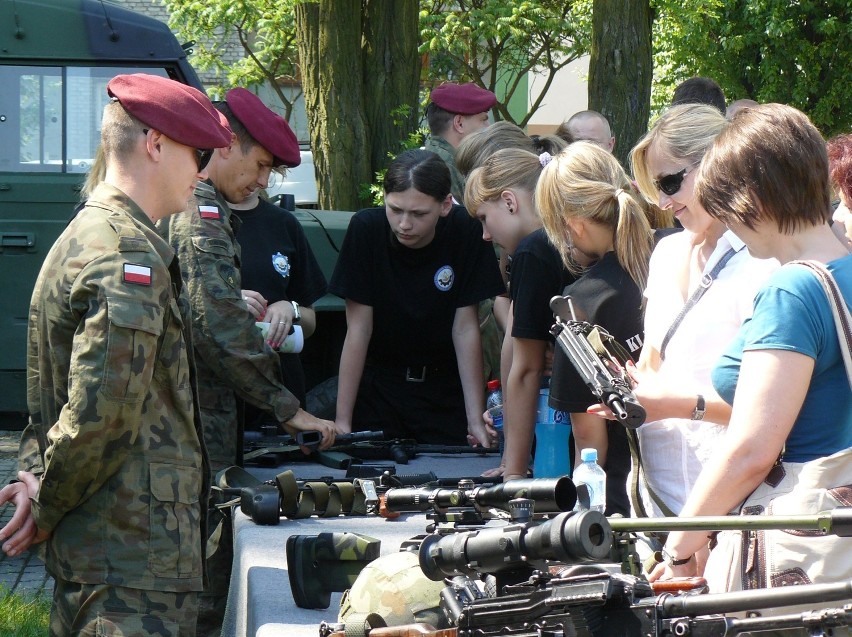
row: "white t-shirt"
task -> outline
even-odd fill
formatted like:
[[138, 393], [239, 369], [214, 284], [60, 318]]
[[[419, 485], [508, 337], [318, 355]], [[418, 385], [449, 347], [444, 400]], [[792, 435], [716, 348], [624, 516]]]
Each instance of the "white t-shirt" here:
[[[772, 272], [780, 266], [776, 259], [761, 260], [751, 257], [742, 241], [728, 230], [719, 240], [704, 269], [707, 275], [730, 248], [738, 251], [725, 265], [701, 299], [688, 312], [667, 345], [664, 359], [658, 372], [660, 381], [669, 380], [678, 387], [692, 387], [696, 394], [716, 397], [710, 378], [711, 370], [746, 318], [751, 316], [754, 296]], [[726, 427], [705, 421], [676, 418], [669, 418], [645, 424], [638, 430], [644, 473], [656, 493], [674, 513], [679, 513], [692, 487]], [[664, 337], [686, 300], [672, 278], [682, 271], [691, 252], [694, 235], [684, 231], [662, 238], [652, 254], [645, 296], [648, 300], [645, 321], [645, 347], [659, 348]], [[640, 479], [640, 493], [648, 515], [661, 516], [661, 512], [648, 494], [644, 481]], [[693, 281], [688, 293], [689, 297], [700, 281]]]

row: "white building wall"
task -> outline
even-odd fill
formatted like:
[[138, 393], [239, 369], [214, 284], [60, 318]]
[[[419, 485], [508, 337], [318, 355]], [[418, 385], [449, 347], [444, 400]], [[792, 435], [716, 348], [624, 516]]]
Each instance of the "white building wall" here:
[[[558, 72], [542, 104], [529, 121], [527, 129], [528, 134], [552, 134], [558, 126], [576, 112], [588, 109], [588, 79], [589, 57], [585, 56], [574, 61]], [[543, 87], [546, 77], [530, 74], [529, 85], [530, 105]]]

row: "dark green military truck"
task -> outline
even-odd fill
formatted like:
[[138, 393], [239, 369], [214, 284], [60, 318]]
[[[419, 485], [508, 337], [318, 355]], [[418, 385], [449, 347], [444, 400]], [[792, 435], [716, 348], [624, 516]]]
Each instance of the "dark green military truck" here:
[[[26, 412], [25, 345], [28, 307], [33, 285], [47, 251], [61, 232], [80, 198], [80, 188], [100, 138], [100, 116], [107, 98], [105, 86], [116, 74], [140, 72], [160, 74], [202, 89], [201, 82], [187, 60], [187, 53], [165, 24], [102, 0], [0, 0], [0, 412]], [[336, 357], [344, 328], [341, 302], [328, 296], [319, 303], [318, 334], [305, 352], [306, 374], [311, 385], [336, 372]], [[326, 275], [330, 275], [351, 214], [319, 211], [296, 211]]]

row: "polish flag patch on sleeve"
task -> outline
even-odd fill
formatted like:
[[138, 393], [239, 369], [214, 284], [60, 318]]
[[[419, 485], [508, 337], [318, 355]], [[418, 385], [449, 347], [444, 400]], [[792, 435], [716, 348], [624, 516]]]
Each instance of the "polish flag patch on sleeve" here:
[[206, 219], [212, 219], [219, 220], [221, 216], [218, 206], [212, 205], [198, 205], [199, 213], [201, 218]]
[[125, 283], [131, 283], [141, 285], [150, 286], [152, 281], [152, 267], [133, 264], [129, 263], [125, 263], [123, 267], [123, 279]]

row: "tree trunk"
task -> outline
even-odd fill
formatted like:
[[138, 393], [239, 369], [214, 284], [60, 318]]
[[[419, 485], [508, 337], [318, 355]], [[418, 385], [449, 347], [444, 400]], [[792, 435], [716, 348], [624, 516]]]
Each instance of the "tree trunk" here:
[[652, 60], [651, 37], [652, 13], [649, 0], [593, 0], [593, 28], [589, 75], [589, 108], [603, 114], [609, 121], [616, 140], [615, 155], [625, 168], [629, 169], [629, 153], [633, 146], [646, 131], [649, 117], [652, 75]]
[[[317, 7], [316, 35], [304, 34], [304, 30], [310, 27], [310, 14], [315, 10], [304, 4], [296, 5], [300, 36], [307, 35], [309, 41], [300, 43], [300, 59], [304, 48], [307, 53], [300, 63], [305, 72], [305, 91], [315, 165], [318, 177], [319, 206], [324, 209], [357, 210], [360, 206], [358, 189], [361, 184], [370, 182], [369, 145], [363, 109], [363, 96], [361, 54], [362, 0], [320, 0], [319, 3], [307, 3]], [[315, 52], [313, 66], [307, 59]]]
[[[398, 153], [400, 143], [416, 128], [418, 120], [418, 94], [421, 59], [418, 50], [419, 0], [365, 0], [363, 24], [363, 64], [364, 110], [371, 148], [369, 154], [371, 176], [388, 165], [388, 152]], [[408, 109], [403, 114], [399, 109]]]
[[[315, 2], [296, 3], [294, 7], [295, 24], [297, 33], [299, 60], [302, 87], [311, 146], [312, 150], [319, 148], [320, 133], [319, 104], [319, 59], [320, 55], [319, 40], [319, 4]], [[327, 174], [327, 167], [324, 163], [324, 158], [314, 151], [313, 155], [318, 194], [321, 189], [319, 175]]]

